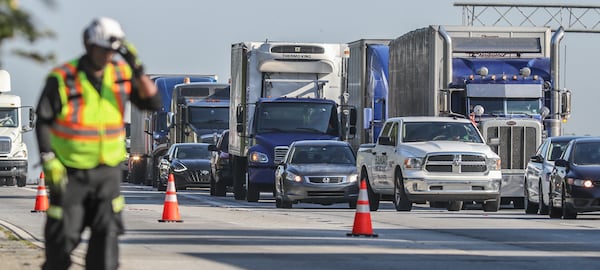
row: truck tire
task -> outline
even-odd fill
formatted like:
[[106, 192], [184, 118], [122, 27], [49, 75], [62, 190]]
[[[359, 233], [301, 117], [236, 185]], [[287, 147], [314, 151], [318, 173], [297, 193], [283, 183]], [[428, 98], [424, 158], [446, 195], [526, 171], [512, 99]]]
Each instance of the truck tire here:
[[27, 180], [26, 176], [22, 176], [24, 177], [18, 177], [17, 180], [17, 186], [20, 187], [25, 187], [27, 183], [26, 179]]
[[412, 209], [412, 203], [408, 198], [406, 194], [405, 187], [404, 189], [403, 177], [399, 169], [396, 169], [394, 182], [394, 200], [393, 198], [394, 205], [397, 211], [411, 211]]
[[460, 211], [462, 209], [463, 205], [463, 201], [451, 201], [448, 203], [447, 210], [450, 211]]
[[245, 184], [245, 168], [246, 166], [244, 162], [242, 162], [242, 158], [238, 157], [233, 157], [233, 170], [232, 174], [233, 178], [233, 188], [234, 198], [237, 200], [244, 200], [246, 197], [246, 191], [244, 186]]
[[367, 192], [369, 204], [370, 211], [377, 211], [379, 207], [380, 201], [380, 195], [374, 192], [370, 184], [367, 173], [366, 172], [364, 168], [361, 172], [361, 178], [360, 176], [361, 181], [365, 180], [367, 187]]
[[226, 195], [227, 189], [226, 185], [224, 181], [217, 181], [219, 182], [215, 182], [215, 194], [213, 195], [220, 197], [225, 197]]
[[247, 191], [246, 198], [248, 202], [258, 202], [260, 198], [260, 192], [259, 188], [256, 184], [250, 183], [248, 183], [247, 187]]

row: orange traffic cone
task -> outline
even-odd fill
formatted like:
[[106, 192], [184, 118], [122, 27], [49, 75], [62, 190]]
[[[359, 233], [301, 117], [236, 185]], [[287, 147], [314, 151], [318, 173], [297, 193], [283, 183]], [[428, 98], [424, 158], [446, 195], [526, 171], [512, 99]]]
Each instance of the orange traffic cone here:
[[44, 212], [48, 209], [49, 205], [48, 196], [46, 189], [45, 182], [45, 177], [43, 172], [42, 170], [39, 177], [39, 181], [37, 191], [36, 200], [34, 208], [31, 212]]
[[178, 206], [178, 200], [177, 202], [175, 183], [173, 174], [169, 174], [168, 178], [166, 194], [165, 198], [162, 219], [158, 222], [183, 222], [180, 217]]
[[377, 237], [378, 235], [373, 233], [370, 212], [366, 182], [363, 178], [360, 184], [360, 188], [357, 202], [356, 211], [353, 228], [351, 233], [347, 233], [347, 236], [358, 236]]

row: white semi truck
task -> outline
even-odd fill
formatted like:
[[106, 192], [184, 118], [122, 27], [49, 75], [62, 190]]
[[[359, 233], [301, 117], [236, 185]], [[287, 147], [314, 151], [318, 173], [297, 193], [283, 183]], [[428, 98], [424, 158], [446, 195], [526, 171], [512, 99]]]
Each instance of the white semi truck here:
[[26, 186], [28, 166], [28, 151], [23, 139], [23, 133], [31, 131], [33, 128], [34, 113], [33, 108], [29, 107], [29, 125], [22, 125], [21, 121], [22, 111], [21, 99], [20, 96], [8, 94], [11, 90], [10, 74], [4, 70], [0, 70], [0, 185], [16, 185], [20, 187]]

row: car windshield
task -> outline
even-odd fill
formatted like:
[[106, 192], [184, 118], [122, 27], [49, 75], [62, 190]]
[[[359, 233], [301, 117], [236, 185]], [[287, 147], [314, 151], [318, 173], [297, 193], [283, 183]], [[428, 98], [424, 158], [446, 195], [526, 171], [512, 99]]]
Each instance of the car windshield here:
[[191, 147], [177, 147], [175, 157], [179, 159], [210, 159], [211, 152], [209, 151], [207, 147], [198, 146], [195, 146]]
[[439, 122], [405, 122], [404, 125], [402, 137], [402, 142], [417, 142], [441, 140], [471, 142], [478, 143], [482, 143], [482, 140], [473, 124], [469, 123]]
[[346, 146], [299, 146], [294, 148], [291, 163], [294, 164], [328, 163], [331, 164], [342, 164], [355, 165], [355, 158], [353, 153], [350, 147]]
[[600, 142], [581, 142], [574, 145], [573, 159], [573, 163], [580, 165], [600, 165]]

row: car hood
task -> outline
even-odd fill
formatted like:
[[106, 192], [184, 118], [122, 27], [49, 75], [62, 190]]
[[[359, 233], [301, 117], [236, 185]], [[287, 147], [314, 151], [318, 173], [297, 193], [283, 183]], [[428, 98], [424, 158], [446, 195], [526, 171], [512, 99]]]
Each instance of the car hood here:
[[595, 180], [599, 180], [600, 178], [600, 165], [575, 165], [571, 167], [571, 171], [569, 173], [572, 177], [577, 178]]
[[349, 164], [334, 164], [324, 163], [322, 164], [306, 164], [290, 165], [288, 169], [293, 172], [303, 175], [348, 175], [356, 173], [356, 166]]
[[473, 143], [453, 141], [428, 141], [426, 142], [404, 143], [401, 146], [401, 150], [418, 157], [424, 157], [427, 153], [442, 152], [467, 152], [482, 153], [489, 157], [493, 157], [498, 158], [498, 155], [493, 152], [488, 145], [480, 143]]

